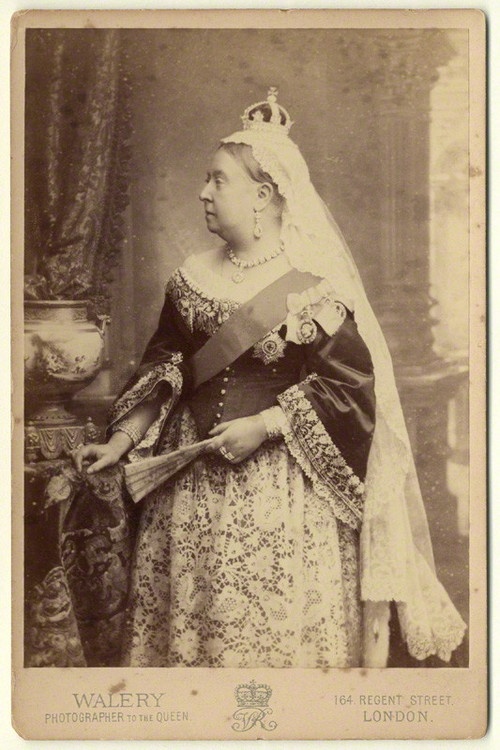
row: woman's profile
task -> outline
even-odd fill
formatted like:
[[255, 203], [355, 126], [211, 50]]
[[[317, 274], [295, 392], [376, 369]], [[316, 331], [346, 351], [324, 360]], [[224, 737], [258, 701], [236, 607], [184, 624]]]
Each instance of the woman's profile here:
[[387, 347], [346, 244], [330, 213], [312, 185], [306, 163], [289, 134], [291, 119], [272, 88], [267, 99], [245, 110], [242, 129], [223, 139], [212, 158], [200, 196], [208, 231], [222, 239], [219, 247], [189, 257], [170, 277], [157, 330], [148, 343], [140, 367], [113, 405], [107, 444], [82, 446], [75, 455], [77, 467], [95, 473], [124, 459], [132, 462], [207, 440], [206, 451], [142, 500], [124, 638], [123, 665], [142, 667], [336, 667], [383, 666], [387, 663], [389, 602], [395, 602], [401, 634], [410, 655], [419, 661], [434, 655], [447, 662], [464, 637], [465, 625], [435, 574], [427, 522]]

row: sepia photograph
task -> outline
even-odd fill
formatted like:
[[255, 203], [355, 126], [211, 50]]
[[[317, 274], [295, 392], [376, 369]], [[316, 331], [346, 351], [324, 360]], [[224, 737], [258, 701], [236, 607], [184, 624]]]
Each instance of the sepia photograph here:
[[[475, 11], [440, 11], [410, 25], [402, 13], [303, 12], [290, 18], [264, 12], [91, 13], [38, 11], [18, 17], [13, 94], [17, 103], [13, 222], [24, 253], [13, 260], [13, 325], [21, 326], [14, 350], [14, 412], [21, 426], [14, 435], [15, 550], [15, 727], [25, 738], [321, 739], [478, 736], [486, 730], [485, 328], [484, 123], [484, 18]], [[287, 685], [292, 679], [328, 707], [319, 723], [298, 731]], [[198, 681], [204, 690], [222, 690], [220, 722], [203, 723]], [[462, 699], [473, 688], [477, 707], [464, 718]], [[39, 697], [38, 713], [28, 705], [33, 689]], [[53, 679], [62, 691], [42, 694]]]

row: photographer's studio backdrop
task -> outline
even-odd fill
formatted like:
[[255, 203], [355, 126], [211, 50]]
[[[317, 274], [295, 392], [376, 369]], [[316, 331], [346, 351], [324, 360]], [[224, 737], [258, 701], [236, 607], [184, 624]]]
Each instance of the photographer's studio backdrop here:
[[[135, 367], [158, 319], [168, 275], [188, 255], [221, 241], [207, 233], [199, 196], [217, 139], [238, 129], [244, 108], [266, 97], [270, 84], [279, 87], [279, 100], [295, 120], [291, 132], [310, 166], [312, 180], [343, 230], [391, 349], [431, 529], [438, 574], [464, 618], [468, 620], [468, 214], [469, 191], [467, 30], [280, 29], [188, 29], [100, 30], [90, 29], [28, 29], [26, 43], [26, 319], [31, 332], [49, 319], [42, 302], [89, 300], [90, 321], [80, 306], [62, 310], [52, 303], [50, 314], [72, 317], [79, 328], [78, 354], [47, 349], [35, 351], [26, 380], [28, 496], [36, 509], [26, 513], [26, 590], [29, 620], [35, 629], [49, 585], [56, 601], [64, 582], [50, 573], [58, 568], [55, 517], [39, 505], [43, 485], [74, 442], [101, 429], [111, 400]], [[68, 418], [46, 382], [72, 360], [64, 392], [70, 401]], [[457, 666], [467, 665], [467, 652], [462, 649]], [[27, 639], [26, 663], [30, 664], [31, 640]]]

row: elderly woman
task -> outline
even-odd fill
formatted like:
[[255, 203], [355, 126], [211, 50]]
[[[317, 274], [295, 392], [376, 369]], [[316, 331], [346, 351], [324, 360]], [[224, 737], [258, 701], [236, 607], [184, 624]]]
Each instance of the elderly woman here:
[[224, 240], [218, 248], [192, 256], [169, 278], [158, 328], [147, 347], [140, 368], [113, 406], [108, 444], [81, 447], [76, 463], [91, 459], [89, 474], [114, 464], [127, 454], [129, 462], [208, 439], [206, 452], [149, 495], [142, 504], [131, 585], [123, 664], [134, 666], [297, 667], [383, 666], [387, 659], [389, 602], [396, 602], [401, 632], [411, 655], [419, 660], [435, 654], [446, 661], [462, 640], [465, 627], [434, 572], [427, 526], [388, 351], [341, 233], [311, 183], [306, 164], [288, 134], [292, 120], [271, 91], [267, 99], [246, 109], [242, 130], [224, 139], [213, 157], [201, 195], [208, 230]]

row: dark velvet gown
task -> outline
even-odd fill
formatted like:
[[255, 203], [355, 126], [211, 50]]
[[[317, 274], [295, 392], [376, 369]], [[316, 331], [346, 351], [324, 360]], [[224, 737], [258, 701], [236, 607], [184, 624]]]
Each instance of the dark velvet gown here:
[[[375, 419], [374, 379], [370, 355], [357, 330], [354, 317], [325, 281], [290, 300], [287, 318], [211, 379], [194, 390], [188, 360], [240, 305], [227, 294], [227, 284], [210, 272], [202, 274], [189, 260], [169, 280], [158, 327], [146, 350], [140, 368], [112, 409], [112, 429], [116, 429], [133, 407], [160, 389], [163, 395], [161, 412], [140, 443], [129, 455], [130, 460], [169, 451], [205, 437], [214, 424], [272, 408], [281, 426], [281, 436], [266, 440], [255, 453], [239, 464], [230, 464], [217, 453], [201, 456], [142, 501], [133, 567], [122, 664], [134, 666], [296, 667], [348, 667], [361, 665], [362, 618], [360, 597], [359, 536], [363, 507], [363, 485]], [[309, 343], [300, 343], [299, 329], [305, 309], [315, 322], [316, 334]]]

